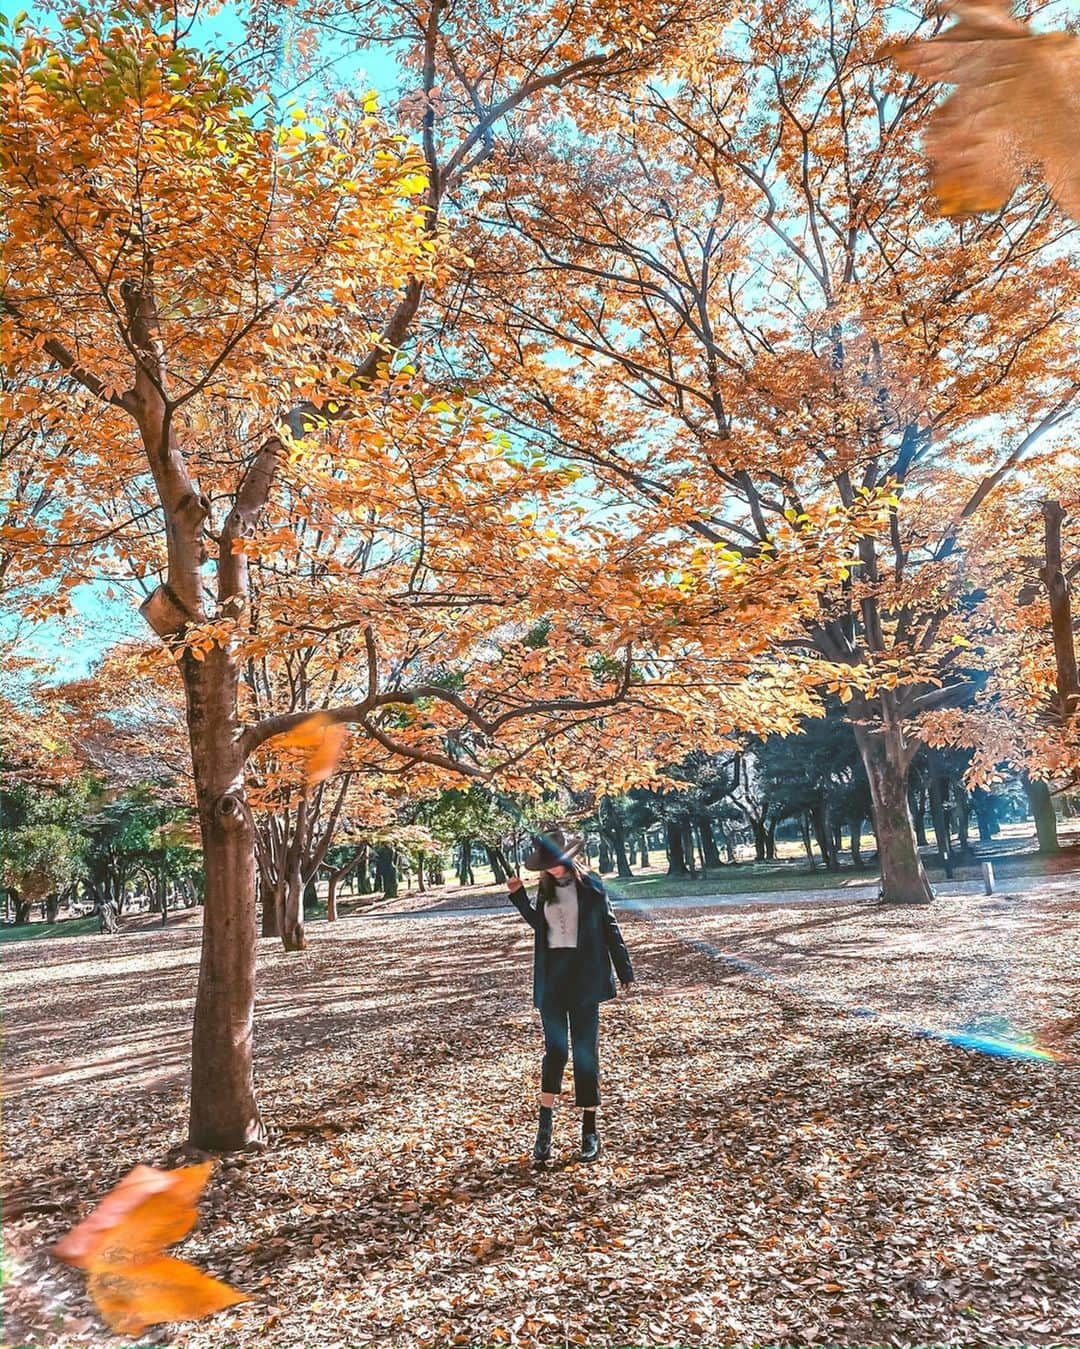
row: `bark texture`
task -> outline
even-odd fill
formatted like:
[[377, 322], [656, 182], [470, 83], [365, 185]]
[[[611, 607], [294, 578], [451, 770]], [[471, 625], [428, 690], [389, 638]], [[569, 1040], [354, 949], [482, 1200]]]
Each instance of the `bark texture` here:
[[1054, 854], [1060, 851], [1060, 846], [1057, 829], [1057, 820], [1051, 792], [1046, 782], [1033, 779], [1024, 773], [1023, 781], [1024, 789], [1034, 818], [1040, 853], [1044, 855]]
[[888, 723], [872, 728], [856, 722], [855, 734], [870, 786], [881, 879], [881, 898], [884, 903], [923, 904], [933, 901], [933, 893], [918, 849], [909, 805], [908, 776], [912, 748], [904, 743], [898, 728]]
[[205, 883], [203, 935], [193, 1032], [189, 1142], [208, 1151], [235, 1150], [262, 1139], [264, 1132], [256, 1101], [253, 1071], [253, 1019], [255, 988], [256, 872], [252, 818], [244, 796], [243, 757], [237, 745], [236, 704], [236, 672], [226, 651], [214, 647], [201, 662], [186, 654], [182, 663], [187, 700], [192, 756], [204, 856]]

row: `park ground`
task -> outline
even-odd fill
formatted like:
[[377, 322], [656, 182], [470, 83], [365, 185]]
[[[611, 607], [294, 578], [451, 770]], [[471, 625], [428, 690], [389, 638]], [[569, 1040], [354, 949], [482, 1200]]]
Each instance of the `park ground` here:
[[[528, 997], [530, 933], [514, 912], [351, 918], [311, 925], [309, 950], [293, 955], [261, 942], [257, 1076], [270, 1137], [265, 1151], [223, 1158], [206, 1192], [199, 1228], [176, 1252], [251, 1294], [252, 1300], [207, 1322], [149, 1331], [143, 1343], [203, 1346], [652, 1345], [732, 1344], [1057, 1345], [1080, 1343], [1080, 901], [1076, 873], [1039, 874], [1034, 860], [990, 897], [961, 881], [928, 909], [882, 909], [867, 891], [763, 894], [758, 901], [626, 909], [622, 921], [639, 977], [633, 993], [606, 1006], [602, 1020], [604, 1155], [590, 1168], [574, 1162], [578, 1115], [566, 1104], [556, 1113], [556, 1164], [539, 1174], [530, 1166], [540, 1029]], [[110, 1345], [77, 1273], [53, 1262], [47, 1248], [136, 1162], [170, 1166], [184, 1161], [185, 1069], [199, 940], [197, 911], [156, 930], [149, 921], [118, 936], [21, 941], [4, 948], [6, 1344]], [[990, 1057], [933, 1037], [965, 1027], [1039, 1044], [1056, 1059]]]

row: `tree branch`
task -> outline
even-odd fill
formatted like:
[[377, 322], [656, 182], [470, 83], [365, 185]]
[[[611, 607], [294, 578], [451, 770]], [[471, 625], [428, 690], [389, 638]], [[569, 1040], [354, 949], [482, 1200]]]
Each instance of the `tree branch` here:
[[133, 408], [126, 394], [119, 394], [112, 390], [96, 375], [81, 365], [62, 341], [27, 328], [15, 301], [6, 296], [0, 295], [0, 312], [9, 316], [23, 334], [35, 345], [46, 352], [56, 364], [94, 396], [105, 403], [132, 414]]

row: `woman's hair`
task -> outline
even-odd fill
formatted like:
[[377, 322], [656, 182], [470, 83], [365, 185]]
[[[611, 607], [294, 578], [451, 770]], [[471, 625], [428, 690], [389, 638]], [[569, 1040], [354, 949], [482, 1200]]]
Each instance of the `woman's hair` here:
[[[545, 869], [540, 876], [538, 887], [538, 897], [540, 904], [554, 898], [555, 880], [550, 871]], [[564, 860], [564, 865], [568, 864], [578, 881], [583, 880], [587, 873], [587, 869], [579, 857], [575, 856]]]

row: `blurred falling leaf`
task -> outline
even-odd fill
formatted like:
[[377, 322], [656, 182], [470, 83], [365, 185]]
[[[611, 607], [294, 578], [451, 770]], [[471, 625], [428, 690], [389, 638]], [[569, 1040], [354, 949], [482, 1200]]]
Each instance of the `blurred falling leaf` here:
[[124, 1232], [129, 1249], [137, 1253], [153, 1253], [178, 1241], [190, 1231], [197, 1217], [195, 1204], [210, 1175], [212, 1162], [171, 1171], [138, 1165], [119, 1182], [90, 1214], [52, 1249], [59, 1259], [85, 1269], [110, 1245], [119, 1230]]
[[1007, 0], [955, 0], [947, 6], [958, 21], [932, 40], [889, 43], [882, 53], [903, 69], [929, 80], [958, 86], [932, 115], [925, 145], [934, 167], [934, 189], [941, 215], [958, 216], [999, 210], [1008, 201], [1027, 165], [1040, 165], [1049, 189], [1063, 211], [1080, 221], [1080, 164], [1074, 152], [1075, 129], [1080, 122], [1080, 39], [1066, 32], [1035, 33], [1012, 17]]
[[291, 730], [275, 738], [279, 745], [302, 751], [305, 756], [305, 774], [308, 784], [313, 786], [331, 776], [337, 768], [349, 733], [344, 723], [332, 722], [327, 713], [322, 712], [314, 714], [297, 725]]
[[88, 1285], [92, 1297], [106, 1323], [114, 1330], [124, 1334], [139, 1335], [150, 1325], [197, 1320], [249, 1299], [232, 1287], [203, 1273], [188, 1262], [164, 1256], [134, 1264], [106, 1265], [91, 1270]]
[[52, 1248], [55, 1256], [88, 1271], [88, 1289], [107, 1324], [116, 1332], [137, 1335], [150, 1325], [198, 1319], [247, 1299], [246, 1295], [206, 1275], [188, 1263], [162, 1255], [162, 1249], [184, 1237], [196, 1222], [196, 1202], [209, 1177], [212, 1162], [170, 1171], [138, 1165], [110, 1191], [92, 1213]]

